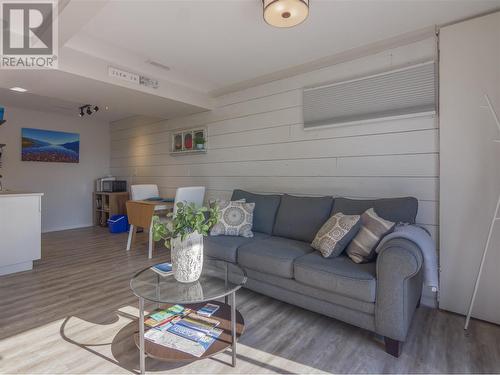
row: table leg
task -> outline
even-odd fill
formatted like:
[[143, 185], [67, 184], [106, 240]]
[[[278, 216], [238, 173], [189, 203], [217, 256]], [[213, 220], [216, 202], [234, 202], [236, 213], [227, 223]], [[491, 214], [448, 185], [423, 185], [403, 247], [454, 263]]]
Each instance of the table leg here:
[[[157, 274], [156, 289], [156, 296], [158, 302], [161, 299], [160, 298], [160, 287], [159, 289], [160, 281], [160, 276], [161, 275]], [[158, 309], [160, 308], [160, 304], [161, 303], [157, 302], [156, 305], [156, 309]]]
[[231, 324], [232, 346], [232, 366], [235, 367], [236, 365], [236, 293], [234, 292], [230, 294], [231, 300]]
[[[228, 266], [226, 262], [225, 264], [225, 286], [227, 289], [228, 281]], [[225, 304], [228, 304], [228, 297], [227, 295], [223, 298], [225, 298]]]
[[139, 297], [139, 308], [140, 312], [139, 327], [139, 331], [140, 353], [140, 372], [141, 374], [145, 374], [145, 352], [144, 331], [144, 299], [141, 297]]

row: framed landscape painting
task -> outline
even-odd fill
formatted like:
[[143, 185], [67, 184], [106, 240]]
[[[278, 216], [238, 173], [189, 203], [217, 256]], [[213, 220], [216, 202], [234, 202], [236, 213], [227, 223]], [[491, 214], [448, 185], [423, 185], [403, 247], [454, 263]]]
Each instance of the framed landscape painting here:
[[67, 163], [79, 163], [79, 157], [80, 135], [76, 133], [71, 133], [28, 128], [22, 128], [22, 161], [58, 162]]

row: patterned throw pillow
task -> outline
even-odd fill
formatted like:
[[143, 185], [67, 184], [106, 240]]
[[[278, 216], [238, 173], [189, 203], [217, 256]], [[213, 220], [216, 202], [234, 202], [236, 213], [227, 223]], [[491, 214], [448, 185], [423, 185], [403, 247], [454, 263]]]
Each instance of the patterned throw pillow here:
[[383, 219], [376, 214], [373, 208], [370, 208], [361, 215], [361, 228], [358, 233], [349, 245], [346, 251], [351, 260], [356, 263], [361, 263], [371, 261], [375, 254], [375, 249], [381, 238], [393, 229], [396, 223]]
[[246, 203], [243, 201], [219, 201], [218, 204], [220, 209], [221, 215], [219, 222], [212, 227], [210, 233], [211, 236], [216, 236], [221, 235], [232, 236], [253, 237], [252, 227], [253, 225], [253, 212], [255, 207], [255, 203]]
[[360, 215], [345, 215], [342, 213], [338, 213], [334, 215], [321, 227], [311, 245], [315, 249], [320, 251], [323, 257], [327, 258], [339, 256], [348, 244], [358, 232], [360, 227]]

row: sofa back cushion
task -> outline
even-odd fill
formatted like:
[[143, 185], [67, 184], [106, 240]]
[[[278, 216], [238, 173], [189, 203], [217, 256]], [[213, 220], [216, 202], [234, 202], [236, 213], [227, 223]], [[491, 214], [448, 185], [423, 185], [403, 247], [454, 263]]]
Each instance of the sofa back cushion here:
[[274, 195], [256, 194], [241, 190], [234, 190], [231, 199], [232, 201], [244, 199], [248, 203], [255, 203], [255, 207], [253, 215], [253, 231], [269, 234], [272, 234], [274, 224], [281, 199], [281, 195]]
[[413, 224], [415, 223], [418, 207], [418, 203], [417, 199], [412, 197], [390, 198], [371, 200], [361, 200], [344, 198], [340, 197], [335, 199], [331, 215], [333, 215], [340, 212], [346, 215], [360, 215], [370, 208], [374, 208], [377, 215], [386, 220], [394, 222], [403, 222]]
[[281, 199], [281, 203], [278, 211], [274, 228], [273, 234], [277, 236], [303, 241], [310, 243], [313, 241], [317, 233], [322, 226], [329, 218], [333, 203], [333, 197], [298, 197], [285, 194]]

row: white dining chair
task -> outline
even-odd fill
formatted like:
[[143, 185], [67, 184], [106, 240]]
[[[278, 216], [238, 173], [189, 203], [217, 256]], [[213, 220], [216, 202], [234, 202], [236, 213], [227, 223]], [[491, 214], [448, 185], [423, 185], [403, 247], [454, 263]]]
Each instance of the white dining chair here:
[[177, 202], [195, 203], [193, 204], [197, 207], [201, 207], [203, 205], [206, 187], [202, 186], [197, 186], [193, 187], [183, 187], [177, 188], [174, 204], [174, 215], [177, 210]]
[[131, 200], [135, 200], [136, 201], [159, 197], [159, 190], [157, 185], [155, 184], [139, 184], [137, 185], [131, 185], [130, 189], [131, 195]]
[[[140, 184], [138, 185], [131, 185], [131, 200], [138, 201], [144, 200], [152, 198], [160, 198], [159, 187], [155, 184]], [[163, 211], [168, 210], [168, 206], [163, 206], [157, 205], [159, 206], [155, 206], [155, 211]]]

